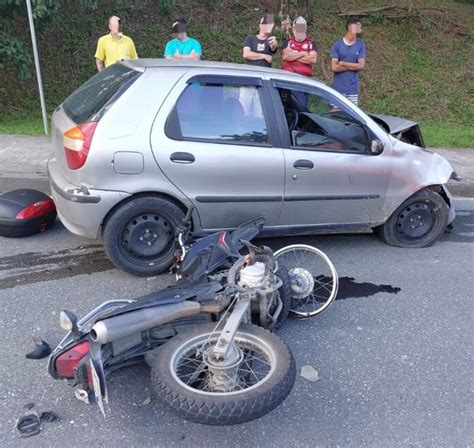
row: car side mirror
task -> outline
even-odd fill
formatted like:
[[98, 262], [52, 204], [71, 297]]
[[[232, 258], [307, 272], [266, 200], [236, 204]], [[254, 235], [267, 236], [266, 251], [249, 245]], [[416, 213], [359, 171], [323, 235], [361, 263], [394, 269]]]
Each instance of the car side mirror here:
[[376, 155], [377, 155], [381, 154], [384, 148], [384, 146], [381, 140], [377, 139], [373, 139], [372, 141], [371, 139], [370, 151], [371, 149], [371, 154]]

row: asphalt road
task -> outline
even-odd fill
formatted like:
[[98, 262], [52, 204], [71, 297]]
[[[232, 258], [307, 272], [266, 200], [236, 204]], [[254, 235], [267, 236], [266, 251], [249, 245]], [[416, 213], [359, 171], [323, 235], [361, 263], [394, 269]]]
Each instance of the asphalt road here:
[[[373, 235], [348, 235], [302, 238], [297, 241], [315, 245], [328, 253], [342, 278], [341, 296], [325, 314], [312, 320], [289, 320], [280, 333], [293, 351], [298, 367], [311, 364], [318, 372], [320, 381], [310, 382], [299, 375], [288, 399], [276, 410], [259, 420], [232, 427], [207, 427], [185, 421], [173, 414], [159, 402], [151, 387], [148, 368], [144, 366], [126, 368], [112, 375], [109, 381], [111, 412], [105, 420], [98, 409], [77, 401], [67, 384], [51, 379], [46, 372], [46, 360], [32, 361], [24, 356], [32, 348], [31, 335], [41, 336], [52, 344], [58, 343], [63, 333], [58, 324], [59, 311], [65, 308], [82, 315], [100, 302], [117, 297], [133, 298], [169, 284], [172, 280], [168, 275], [145, 279], [132, 277], [112, 268], [99, 244], [73, 236], [59, 226], [45, 234], [21, 240], [0, 239], [0, 301], [3, 311], [0, 316], [0, 446], [71, 447], [90, 445], [108, 447], [135, 446], [192, 447], [243, 446], [247, 447], [294, 446], [421, 446], [425, 447], [468, 446], [474, 442], [473, 356], [474, 205], [472, 201], [458, 202], [458, 217], [455, 230], [429, 249], [407, 250], [386, 246]], [[45, 423], [41, 434], [21, 440], [15, 432], [15, 423], [27, 403], [34, 403], [38, 412], [52, 411], [58, 415], [59, 421]], [[275, 248], [291, 243], [296, 239], [266, 240]]]

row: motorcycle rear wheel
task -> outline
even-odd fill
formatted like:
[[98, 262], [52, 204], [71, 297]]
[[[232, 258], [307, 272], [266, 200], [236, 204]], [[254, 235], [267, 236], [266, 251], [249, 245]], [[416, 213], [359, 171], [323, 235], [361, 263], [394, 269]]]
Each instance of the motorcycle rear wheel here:
[[214, 324], [197, 326], [176, 336], [163, 345], [152, 367], [151, 376], [152, 383], [162, 401], [169, 405], [174, 412], [189, 420], [203, 424], [214, 425], [233, 425], [259, 418], [276, 408], [289, 394], [294, 384], [296, 372], [294, 359], [287, 345], [275, 334], [254, 325], [242, 324], [233, 339], [240, 355], [236, 369], [229, 374], [230, 370], [225, 368], [216, 372], [215, 366], [211, 369], [206, 361], [206, 350], [214, 346], [221, 332], [212, 332], [215, 328]]

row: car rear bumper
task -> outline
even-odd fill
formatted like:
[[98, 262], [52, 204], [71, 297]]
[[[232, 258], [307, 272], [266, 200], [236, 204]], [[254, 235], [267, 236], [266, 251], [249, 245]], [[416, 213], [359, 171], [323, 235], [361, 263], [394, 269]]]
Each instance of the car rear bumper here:
[[66, 228], [73, 233], [88, 238], [95, 239], [100, 238], [101, 227], [104, 219], [107, 214], [117, 203], [130, 196], [130, 194], [118, 191], [98, 190], [87, 187], [83, 185], [76, 185], [69, 182], [63, 175], [60, 170], [55, 158], [48, 160], [48, 175], [52, 193], [59, 217]]

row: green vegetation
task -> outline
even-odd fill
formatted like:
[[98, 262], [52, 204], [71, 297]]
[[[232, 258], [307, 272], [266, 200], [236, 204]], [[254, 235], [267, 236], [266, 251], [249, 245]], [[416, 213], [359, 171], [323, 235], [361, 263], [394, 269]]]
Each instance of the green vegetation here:
[[422, 133], [426, 146], [431, 147], [462, 148], [474, 148], [474, 126], [464, 126], [449, 124], [445, 124], [441, 122], [437, 123], [423, 123], [421, 127]]
[[37, 113], [33, 114], [17, 113], [9, 113], [0, 117], [0, 134], [9, 134], [32, 135], [36, 135], [43, 134], [44, 132], [42, 117]]
[[[436, 15], [414, 16], [409, 18], [389, 19], [377, 13], [364, 18], [364, 37], [369, 51], [366, 69], [361, 78], [361, 107], [368, 111], [405, 117], [420, 122], [428, 146], [474, 147], [472, 128], [474, 113], [472, 94], [474, 90], [474, 48], [471, 31], [474, 27], [474, 7], [471, 1], [437, 0], [415, 0], [415, 7], [439, 9]], [[209, 0], [121, 0], [113, 3], [100, 0], [62, 1], [34, 0], [33, 4], [47, 6], [48, 11], [38, 9], [36, 26], [47, 104], [49, 112], [95, 72], [94, 55], [97, 38], [107, 32], [106, 23], [108, 15], [117, 14], [122, 18], [125, 33], [134, 39], [140, 57], [161, 57], [170, 32], [172, 18], [181, 14], [189, 19], [189, 34], [201, 41], [206, 59], [241, 62], [241, 46], [245, 35], [256, 31], [258, 18], [265, 10], [277, 12], [278, 1], [223, 0], [218, 6]], [[23, 2], [18, 0], [0, 0], [0, 13], [4, 4], [15, 5], [15, 14], [10, 15], [3, 28], [11, 39], [3, 52], [0, 38], [0, 133], [41, 133], [42, 126], [34, 77], [24, 81], [25, 73], [35, 71], [29, 56], [22, 53], [20, 60], [11, 59], [17, 48], [31, 49]], [[332, 42], [344, 33], [344, 19], [334, 14], [338, 4], [346, 10], [357, 10], [395, 3], [406, 4], [401, 0], [366, 0], [339, 2], [328, 0], [309, 0], [309, 33], [319, 46], [319, 60], [314, 76], [330, 84], [329, 57]], [[299, 13], [296, 0], [292, 0], [292, 17]], [[286, 36], [278, 28], [275, 34], [281, 39]], [[279, 66], [280, 62], [277, 57], [274, 66]]]

